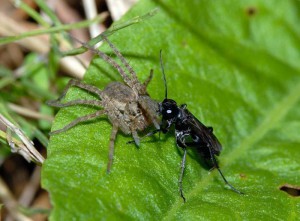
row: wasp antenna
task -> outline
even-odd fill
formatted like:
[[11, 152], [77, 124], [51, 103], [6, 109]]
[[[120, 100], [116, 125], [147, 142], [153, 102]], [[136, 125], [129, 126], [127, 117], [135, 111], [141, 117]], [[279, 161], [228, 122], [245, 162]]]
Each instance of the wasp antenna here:
[[164, 69], [162, 57], [162, 50], [160, 50], [160, 60], [161, 68], [163, 76], [165, 89], [165, 99], [167, 99], [167, 83], [164, 71]]

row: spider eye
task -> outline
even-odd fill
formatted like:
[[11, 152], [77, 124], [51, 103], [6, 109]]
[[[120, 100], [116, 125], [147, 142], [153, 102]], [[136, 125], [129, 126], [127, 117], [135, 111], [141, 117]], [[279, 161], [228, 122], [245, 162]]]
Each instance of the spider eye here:
[[170, 110], [169, 108], [166, 112], [167, 114], [171, 114], [172, 112], [171, 108]]

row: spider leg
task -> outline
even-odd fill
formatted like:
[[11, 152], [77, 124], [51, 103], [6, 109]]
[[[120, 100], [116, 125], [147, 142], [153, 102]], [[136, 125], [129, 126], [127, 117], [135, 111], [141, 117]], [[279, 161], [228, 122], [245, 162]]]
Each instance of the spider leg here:
[[[156, 130], [151, 131], [145, 135], [139, 138], [139, 141], [145, 139], [147, 137], [152, 136], [158, 132], [160, 132], [160, 129], [156, 129]], [[127, 144], [130, 144], [136, 142], [135, 140], [130, 140], [132, 141], [128, 141]]]
[[135, 144], [138, 146], [140, 146], [140, 139], [138, 135], [136, 130], [132, 130], [132, 135], [134, 139]]
[[55, 106], [58, 102], [58, 101], [62, 100], [65, 96], [70, 87], [75, 86], [90, 92], [95, 94], [98, 95], [99, 98], [101, 98], [102, 92], [101, 90], [94, 86], [87, 84], [84, 83], [79, 80], [75, 79], [71, 79], [68, 83], [67, 85], [58, 99], [54, 100], [48, 101], [46, 103], [51, 106]]
[[77, 105], [84, 105], [97, 106], [101, 106], [99, 107], [103, 106], [102, 103], [102, 101], [94, 100], [74, 100], [69, 102], [63, 103], [58, 102], [60, 101], [54, 100], [53, 101], [49, 101], [48, 104], [49, 105], [62, 108], [63, 107], [67, 107]]
[[[129, 83], [127, 84], [130, 85], [131, 80], [119, 64], [113, 60], [110, 56], [107, 55], [103, 52], [94, 48], [88, 44], [79, 40], [76, 38], [72, 36], [71, 35], [72, 39], [73, 39], [81, 44], [82, 44], [83, 47], [89, 50], [90, 50], [101, 57], [104, 61], [108, 62], [111, 66], [118, 70], [119, 73], [122, 77], [125, 83]], [[102, 37], [105, 40], [106, 37], [103, 34]]]
[[152, 70], [151, 68], [150, 73], [148, 77], [143, 84], [143, 85], [145, 89], [145, 93], [146, 93], [146, 89], [151, 80], [152, 80], [153, 76], [153, 68]]
[[115, 141], [118, 130], [118, 124], [113, 124], [113, 126], [110, 137], [109, 150], [109, 155], [108, 159], [109, 158], [107, 166], [107, 173], [110, 173], [111, 168], [113, 163], [114, 149]]
[[103, 110], [99, 110], [94, 113], [83, 116], [76, 119], [61, 129], [53, 131], [49, 133], [51, 135], [56, 134], [67, 131], [69, 129], [82, 122], [98, 117], [104, 114], [106, 112]]
[[154, 125], [156, 129], [160, 129], [160, 125], [157, 112], [158, 108], [158, 104], [157, 102], [152, 100], [149, 96], [145, 95], [139, 97], [138, 102], [141, 108], [147, 116], [152, 124]]
[[134, 70], [133, 69], [122, 55], [118, 49], [111, 43], [105, 35], [102, 36], [104, 41], [106, 41], [117, 56], [121, 61], [122, 63], [127, 69], [131, 75], [134, 80], [137, 81], [138, 81], [137, 76]]

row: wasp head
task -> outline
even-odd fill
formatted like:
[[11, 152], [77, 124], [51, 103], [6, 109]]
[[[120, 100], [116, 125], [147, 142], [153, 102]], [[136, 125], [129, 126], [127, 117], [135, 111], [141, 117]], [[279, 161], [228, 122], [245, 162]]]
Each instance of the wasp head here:
[[174, 100], [170, 99], [164, 99], [163, 102], [160, 103], [159, 107], [159, 111], [162, 116], [162, 117], [164, 120], [168, 120], [177, 118], [179, 112], [179, 108]]

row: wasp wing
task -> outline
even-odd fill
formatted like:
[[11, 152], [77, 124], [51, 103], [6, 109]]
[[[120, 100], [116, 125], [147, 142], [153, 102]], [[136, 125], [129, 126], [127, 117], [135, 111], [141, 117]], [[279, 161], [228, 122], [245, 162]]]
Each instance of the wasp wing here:
[[192, 138], [194, 142], [192, 146], [197, 147], [207, 147], [212, 149], [213, 154], [218, 155], [219, 155], [221, 150], [222, 150], [222, 147], [216, 136], [213, 134], [213, 130], [211, 127], [207, 127], [202, 123], [191, 113], [186, 109], [184, 111], [186, 115], [187, 119], [187, 123], [191, 131], [191, 138]]

